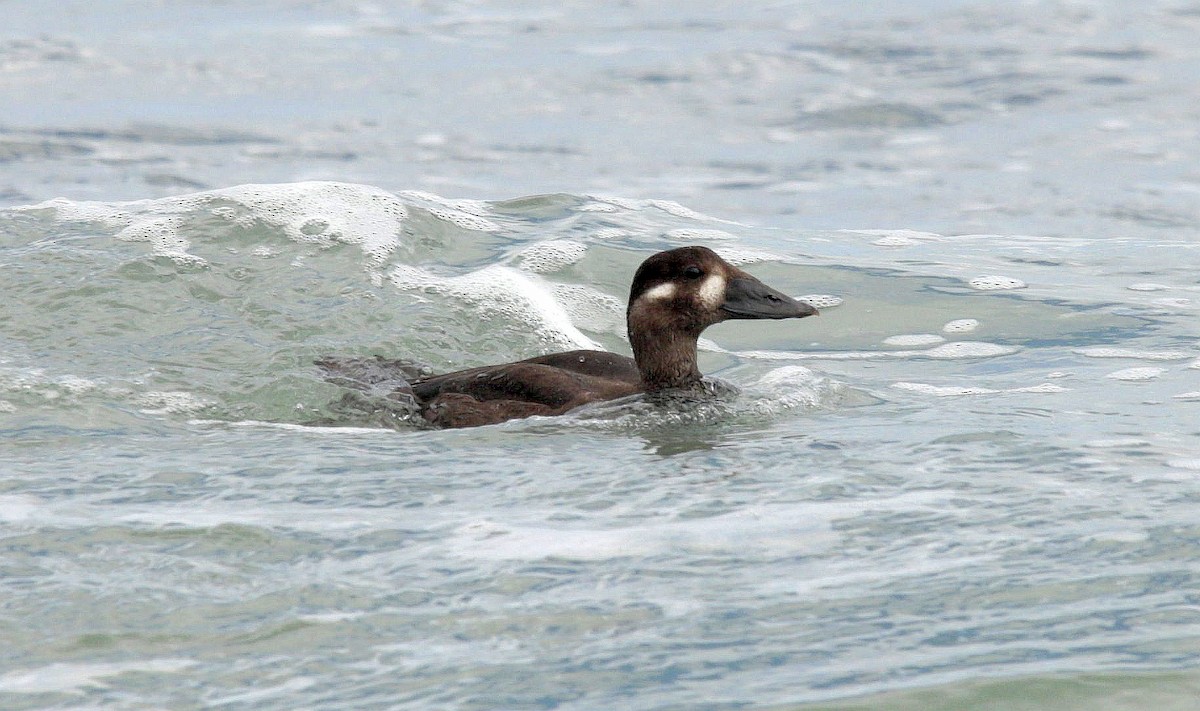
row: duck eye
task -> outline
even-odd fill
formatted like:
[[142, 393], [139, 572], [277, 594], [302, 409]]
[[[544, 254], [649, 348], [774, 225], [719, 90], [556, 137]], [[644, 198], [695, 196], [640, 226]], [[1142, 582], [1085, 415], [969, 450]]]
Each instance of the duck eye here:
[[695, 279], [700, 277], [703, 275], [703, 271], [699, 267], [695, 266], [688, 266], [683, 272], [684, 277], [688, 279]]

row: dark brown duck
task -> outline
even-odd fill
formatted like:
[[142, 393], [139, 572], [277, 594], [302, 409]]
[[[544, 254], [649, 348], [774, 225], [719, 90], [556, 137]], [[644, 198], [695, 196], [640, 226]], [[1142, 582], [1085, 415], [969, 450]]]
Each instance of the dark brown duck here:
[[[419, 378], [411, 382], [411, 394], [423, 418], [439, 427], [471, 427], [538, 415], [559, 415], [590, 402], [614, 399], [638, 393], [701, 387], [702, 376], [697, 366], [697, 340], [704, 328], [728, 319], [771, 319], [800, 318], [816, 314], [816, 309], [779, 292], [728, 263], [707, 247], [690, 246], [657, 253], [643, 262], [634, 275], [627, 310], [627, 327], [634, 358], [602, 351], [578, 350]], [[329, 359], [318, 362], [332, 380], [364, 382], [363, 369], [374, 371], [369, 380], [403, 383], [396, 375], [379, 377], [389, 366], [385, 360]]]

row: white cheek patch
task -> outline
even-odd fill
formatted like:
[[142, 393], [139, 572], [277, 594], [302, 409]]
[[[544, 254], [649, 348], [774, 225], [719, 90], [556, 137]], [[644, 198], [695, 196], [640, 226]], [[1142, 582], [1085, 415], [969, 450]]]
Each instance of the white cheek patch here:
[[641, 296], [639, 300], [662, 301], [673, 299], [677, 291], [677, 285], [671, 282], [667, 282], [658, 285], [644, 292]]
[[725, 277], [719, 274], [712, 274], [703, 281], [698, 291], [698, 296], [701, 303], [710, 310], [715, 310], [725, 301], [726, 281]]

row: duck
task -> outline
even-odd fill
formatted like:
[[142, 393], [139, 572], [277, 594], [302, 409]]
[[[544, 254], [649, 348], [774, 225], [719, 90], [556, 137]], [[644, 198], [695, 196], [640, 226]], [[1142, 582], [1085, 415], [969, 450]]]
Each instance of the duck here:
[[412, 402], [421, 419], [437, 428], [478, 427], [520, 418], [563, 415], [586, 404], [635, 395], [704, 390], [704, 381], [697, 362], [697, 340], [705, 328], [730, 319], [790, 319], [818, 315], [817, 308], [777, 291], [703, 246], [685, 246], [656, 253], [641, 263], [633, 276], [626, 313], [627, 331], [633, 357], [597, 350], [578, 350], [542, 355], [514, 362], [472, 368], [436, 375], [417, 372], [405, 361], [352, 358], [328, 358], [316, 361], [330, 381]]

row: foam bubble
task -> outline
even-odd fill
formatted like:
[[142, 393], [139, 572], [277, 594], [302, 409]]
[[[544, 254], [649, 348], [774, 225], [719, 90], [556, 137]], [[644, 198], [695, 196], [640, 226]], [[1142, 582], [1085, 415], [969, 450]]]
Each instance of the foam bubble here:
[[72, 202], [60, 199], [37, 205], [30, 209], [53, 208], [59, 220], [96, 222], [117, 229], [117, 238], [124, 241], [149, 243], [155, 254], [202, 265], [204, 260], [187, 252], [191, 244], [184, 234], [189, 218], [207, 207], [209, 214], [245, 228], [261, 223], [282, 231], [287, 238], [295, 242], [326, 244], [337, 242], [361, 245], [365, 254], [374, 262], [381, 262], [397, 247], [407, 209], [395, 195], [374, 187], [343, 183], [313, 181], [286, 184], [244, 185], [166, 198], [119, 203]]
[[744, 408], [757, 414], [770, 416], [778, 414], [783, 411], [800, 408], [809, 409], [819, 407], [836, 394], [840, 385], [806, 367], [797, 365], [790, 365], [777, 368], [763, 375], [751, 389], [763, 392], [763, 396], [744, 404]]
[[944, 337], [934, 334], [904, 334], [891, 336], [884, 339], [883, 344], [891, 346], [902, 346], [909, 347], [931, 345], [941, 343], [945, 341]]
[[183, 414], [197, 412], [211, 405], [212, 403], [192, 393], [184, 391], [148, 391], [134, 399], [134, 404], [140, 408], [142, 413], [151, 414]]
[[810, 294], [796, 297], [797, 301], [802, 302], [821, 310], [837, 307], [844, 303], [844, 299], [838, 296], [823, 294]]
[[17, 412], [17, 407], [10, 402], [4, 400], [0, 400], [0, 414], [9, 414]]
[[677, 217], [694, 220], [712, 220], [712, 218], [673, 201], [661, 200], [650, 200], [645, 204]]
[[0, 676], [0, 691], [16, 694], [40, 694], [68, 692], [101, 684], [102, 679], [132, 672], [149, 673], [173, 673], [194, 666], [195, 662], [189, 659], [147, 659], [124, 662], [94, 663], [56, 663], [36, 668], [8, 672]]
[[518, 263], [521, 269], [535, 273], [544, 273], [556, 271], [564, 267], [579, 262], [586, 254], [587, 248], [584, 244], [569, 240], [548, 240], [530, 246], [520, 252], [517, 256]]
[[599, 240], [620, 239], [631, 235], [628, 231], [618, 228], [602, 228], [592, 233], [592, 238]]
[[1067, 392], [1066, 388], [1053, 384], [1046, 383], [1016, 388], [1000, 389], [966, 386], [937, 386], [923, 383], [907, 382], [892, 383], [893, 388], [941, 397], [976, 395], [984, 395], [1010, 393], [1044, 393], [1049, 394]]
[[1159, 291], [1172, 289], [1170, 286], [1154, 283], [1138, 283], [1136, 284], [1128, 285], [1126, 288], [1130, 290], [1139, 291]]
[[1200, 369], [1200, 358], [1198, 358], [1188, 365], [1188, 369]]
[[958, 319], [947, 322], [942, 329], [944, 333], [964, 333], [971, 332], [977, 329], [980, 322], [975, 319]]
[[618, 206], [609, 203], [592, 201], [581, 205], [574, 209], [579, 212], [591, 212], [614, 213], [619, 210]]
[[588, 286], [571, 284], [553, 284], [551, 288], [555, 298], [561, 303], [572, 321], [586, 325], [587, 330], [598, 332], [611, 332], [623, 334], [625, 330], [625, 319], [624, 304], [619, 299]]
[[500, 312], [516, 320], [531, 324], [543, 340], [572, 348], [599, 349], [598, 345], [575, 327], [563, 306], [555, 299], [550, 289], [530, 275], [508, 266], [493, 264], [470, 273], [452, 277], [439, 277], [423, 269], [408, 265], [396, 265], [388, 276], [395, 287], [406, 290], [423, 289], [444, 293], [476, 305], [487, 311]]
[[994, 357], [1012, 354], [1017, 352], [1020, 348], [984, 342], [962, 341], [949, 343], [918, 353], [927, 357], [943, 359], [976, 358]]
[[1187, 400], [1200, 400], [1200, 391], [1193, 391], [1178, 394], [1174, 396], [1173, 395], [1174, 399]]
[[1131, 382], [1147, 381], [1152, 380], [1157, 378], [1166, 372], [1166, 368], [1150, 367], [1136, 367], [1116, 371], [1109, 373], [1106, 377], [1112, 379]]
[[449, 222], [465, 230], [485, 232], [499, 231], [500, 227], [495, 223], [482, 217], [456, 210], [437, 207], [430, 207], [426, 210], [433, 216], [443, 221]]
[[360, 245], [372, 262], [379, 264], [399, 246], [399, 236], [409, 212], [401, 200], [389, 192], [369, 186], [343, 183], [314, 181], [287, 184], [245, 185], [217, 190], [203, 195], [234, 201], [248, 210], [251, 217], [280, 229], [293, 242], [327, 244], [337, 242]]
[[738, 266], [747, 264], [781, 260], [780, 256], [766, 251], [744, 248], [735, 248], [719, 247], [714, 250], [721, 258], [733, 265]]
[[1171, 350], [1153, 351], [1103, 347], [1075, 349], [1076, 354], [1091, 358], [1110, 358], [1161, 361], [1183, 360], [1192, 357], [1192, 353]]
[[895, 230], [843, 230], [843, 232], [868, 236], [875, 236], [879, 238], [871, 242], [877, 246], [896, 247], [910, 246], [929, 241], [944, 241], [944, 236], [934, 233], [917, 231], [905, 229]]
[[972, 279], [967, 282], [970, 288], [982, 291], [1001, 290], [1011, 290], [1024, 288], [1027, 286], [1025, 282], [1015, 278], [995, 275], [983, 275]]
[[978, 387], [946, 386], [937, 386], [923, 383], [907, 382], [892, 383], [893, 388], [941, 397], [972, 395], [994, 394], [1002, 391], [994, 389]]
[[667, 239], [685, 242], [730, 240], [735, 238], [734, 234], [720, 230], [710, 229], [682, 228], [669, 231], [664, 235]]

